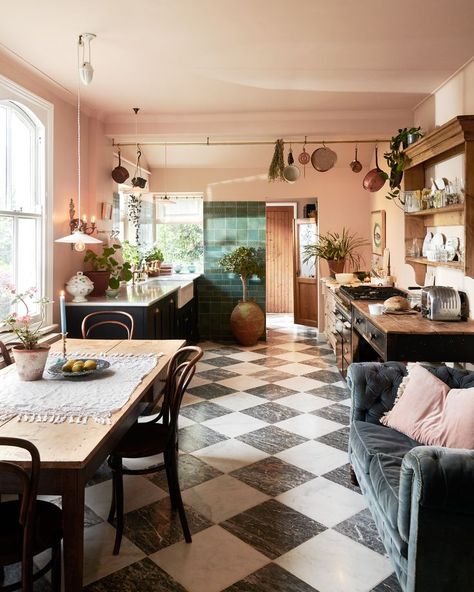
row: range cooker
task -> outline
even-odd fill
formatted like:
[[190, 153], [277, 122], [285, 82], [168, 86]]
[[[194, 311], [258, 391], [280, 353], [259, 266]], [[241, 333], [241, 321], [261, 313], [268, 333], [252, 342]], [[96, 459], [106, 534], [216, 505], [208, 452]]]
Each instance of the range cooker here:
[[336, 357], [338, 369], [345, 378], [346, 376], [348, 367], [352, 361], [353, 341], [352, 313], [351, 308], [351, 301], [356, 300], [378, 300], [383, 301], [393, 296], [406, 296], [406, 293], [396, 288], [384, 286], [363, 285], [355, 286], [348, 286], [344, 285], [339, 288], [335, 295], [335, 313], [336, 321], [335, 325], [336, 333]]

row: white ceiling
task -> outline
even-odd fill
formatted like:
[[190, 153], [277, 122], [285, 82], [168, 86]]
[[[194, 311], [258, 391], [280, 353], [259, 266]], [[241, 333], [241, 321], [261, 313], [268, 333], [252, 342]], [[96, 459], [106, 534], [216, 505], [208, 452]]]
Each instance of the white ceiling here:
[[[8, 18], [0, 19], [1, 44], [64, 86], [72, 100], [76, 89], [76, 53], [78, 33], [93, 32], [98, 38], [92, 43], [93, 83], [82, 92], [82, 101], [107, 122], [107, 132], [119, 140], [129, 139], [134, 127], [130, 109], [139, 105], [142, 131], [147, 138], [186, 137], [186, 132], [231, 137], [239, 135], [276, 137], [281, 134], [320, 133], [336, 135], [384, 133], [404, 123], [416, 105], [474, 55], [474, 0], [398, 0], [395, 4], [376, 0], [300, 0], [296, 2], [281, 0], [139, 0], [134, 3], [123, 0], [83, 0], [75, 2], [27, 0], [8, 4]], [[148, 161], [152, 167], [159, 162], [159, 150], [149, 151]], [[186, 155], [184, 151], [171, 166], [181, 166]]]

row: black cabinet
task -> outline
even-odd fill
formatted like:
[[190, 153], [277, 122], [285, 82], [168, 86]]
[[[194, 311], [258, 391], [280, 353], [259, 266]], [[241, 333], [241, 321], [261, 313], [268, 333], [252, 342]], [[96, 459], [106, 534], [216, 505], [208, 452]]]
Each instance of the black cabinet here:
[[190, 343], [197, 343], [199, 339], [197, 319], [197, 306], [196, 299], [193, 299], [180, 309], [177, 310], [177, 326], [178, 338], [184, 339]]
[[177, 321], [176, 316], [176, 298], [178, 297], [174, 293], [159, 301], [151, 307], [153, 309], [152, 316], [152, 332], [154, 339], [173, 339], [178, 337]]

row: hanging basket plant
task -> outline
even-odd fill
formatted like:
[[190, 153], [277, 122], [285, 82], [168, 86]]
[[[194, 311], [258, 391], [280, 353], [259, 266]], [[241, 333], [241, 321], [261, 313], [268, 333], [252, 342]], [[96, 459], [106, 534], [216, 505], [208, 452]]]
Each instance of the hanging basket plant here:
[[272, 160], [269, 168], [268, 175], [268, 181], [274, 181], [279, 180], [286, 181], [283, 174], [285, 166], [284, 157], [284, 143], [283, 139], [278, 139], [275, 144], [274, 152]]
[[389, 182], [389, 186], [390, 190], [386, 196], [387, 199], [393, 200], [398, 198], [403, 203], [400, 195], [401, 193], [401, 182], [403, 177], [403, 173], [406, 163], [406, 157], [403, 150], [423, 136], [420, 127], [416, 128], [407, 128], [399, 129], [397, 135], [392, 137], [390, 143], [390, 151], [383, 154], [390, 169], [390, 174], [383, 172], [382, 174]]
[[135, 234], [136, 244], [138, 247], [140, 243], [139, 239], [140, 221], [142, 205], [141, 195], [130, 194], [128, 197], [127, 207], [128, 221], [133, 225], [135, 229]]

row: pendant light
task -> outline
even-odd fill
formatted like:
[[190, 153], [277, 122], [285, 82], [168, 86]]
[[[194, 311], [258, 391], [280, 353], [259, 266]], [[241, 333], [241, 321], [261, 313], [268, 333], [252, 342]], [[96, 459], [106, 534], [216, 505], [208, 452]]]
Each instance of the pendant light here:
[[[77, 107], [77, 191], [78, 213], [78, 220], [81, 221], [81, 133], [81, 102], [80, 87], [82, 78], [81, 73], [80, 51], [83, 46], [83, 39], [86, 35], [90, 38], [94, 38], [96, 35], [88, 34], [81, 34], [79, 38], [77, 51], [78, 69]], [[98, 244], [103, 242], [93, 237], [82, 230], [80, 224], [71, 234], [55, 240], [55, 242], [73, 244], [76, 251], [85, 251], [85, 244]]]
[[164, 195], [160, 195], [156, 196], [156, 201], [163, 205], [168, 205], [175, 204], [175, 201], [168, 197], [166, 189], [167, 185], [167, 145], [165, 142], [164, 147], [164, 176], [163, 181]]
[[[90, 44], [93, 39], [95, 39], [96, 35], [91, 33], [84, 33], [79, 36], [79, 47], [82, 48], [82, 58], [80, 61], [79, 72], [80, 78], [83, 84], [87, 86], [91, 83], [94, 74], [94, 70], [91, 64], [91, 53]], [[86, 43], [87, 45], [87, 60], [86, 57]]]

